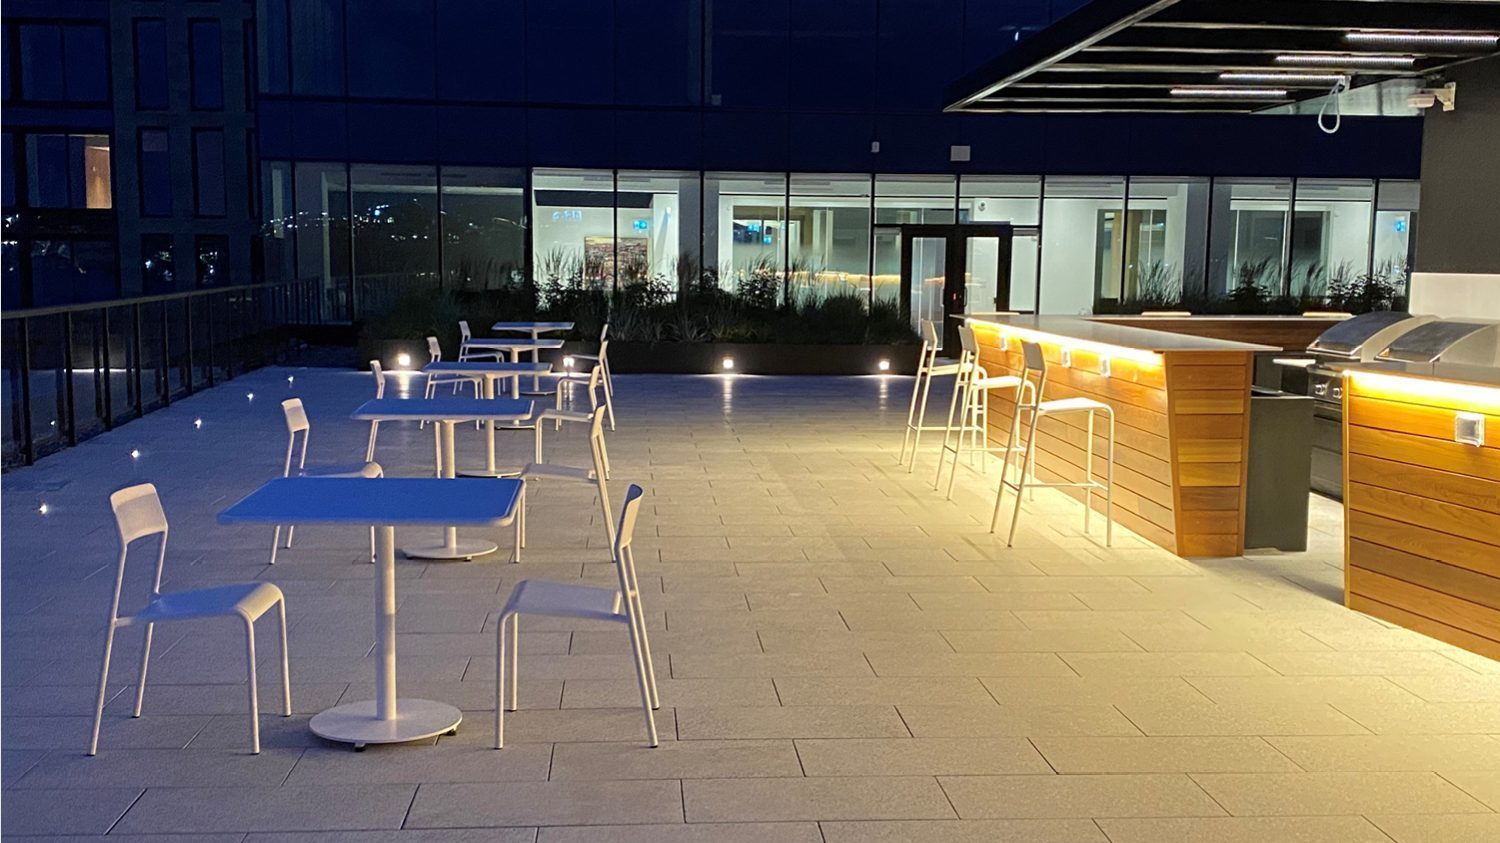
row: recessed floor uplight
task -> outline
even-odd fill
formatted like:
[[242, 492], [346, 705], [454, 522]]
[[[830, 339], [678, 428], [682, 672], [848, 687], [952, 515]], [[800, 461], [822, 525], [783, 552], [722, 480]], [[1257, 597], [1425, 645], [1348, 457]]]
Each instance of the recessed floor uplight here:
[[1287, 90], [1274, 88], [1230, 87], [1187, 86], [1170, 88], [1170, 95], [1180, 97], [1200, 97], [1234, 99], [1282, 99], [1287, 97]]
[[398, 368], [409, 368], [411, 364], [411, 358], [409, 354], [404, 352], [398, 354], [396, 360]]
[[287, 379], [287, 383], [291, 386], [294, 382], [294, 376], [288, 376]]
[[733, 357], [724, 357], [721, 361], [721, 369], [725, 371], [732, 371], [735, 366], [735, 361]]
[[141, 452], [137, 449], [133, 449], [130, 453], [130, 457], [134, 460], [138, 460], [141, 456]]
[[247, 392], [246, 397], [247, 401], [254, 401], [254, 392]]
[[1336, 67], [1406, 67], [1414, 64], [1416, 57], [1404, 55], [1302, 53], [1276, 55], [1275, 60], [1278, 64], [1309, 66]]
[[1352, 43], [1389, 44], [1446, 45], [1479, 47], [1494, 46], [1500, 42], [1500, 34], [1476, 32], [1445, 32], [1389, 30], [1357, 30], [1346, 33], [1345, 39]]
[[203, 425], [203, 420], [200, 418], [196, 418], [193, 423], [194, 429], [201, 429]]
[[884, 372], [889, 371], [891, 367], [890, 361], [887, 359], [879, 359], [878, 366], [879, 371]]
[[49, 505], [43, 501], [38, 508], [38, 513], [44, 516], [49, 513]]
[[564, 367], [570, 369], [574, 366], [575, 362], [574, 357], [570, 356], [564, 356], [563, 361]]
[[1345, 78], [1345, 74], [1289, 71], [1281, 72], [1226, 71], [1219, 74], [1219, 81], [1229, 82], [1294, 84], [1301, 83], [1333, 84]]

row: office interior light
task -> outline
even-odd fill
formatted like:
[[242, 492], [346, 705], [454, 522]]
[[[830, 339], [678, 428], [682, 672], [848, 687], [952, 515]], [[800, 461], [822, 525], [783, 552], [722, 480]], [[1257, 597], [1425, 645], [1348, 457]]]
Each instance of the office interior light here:
[[1306, 53], [1279, 54], [1274, 58], [1277, 64], [1328, 67], [1367, 67], [1371, 68], [1394, 67], [1409, 67], [1415, 63], [1415, 57], [1406, 55], [1355, 54]]
[[1357, 30], [1346, 33], [1345, 38], [1349, 43], [1364, 44], [1404, 44], [1487, 47], [1500, 44], [1500, 33], [1415, 31], [1405, 30]]
[[1274, 83], [1290, 84], [1303, 83], [1332, 84], [1343, 79], [1343, 74], [1333, 73], [1287, 71], [1277, 72], [1229, 71], [1219, 73], [1218, 80], [1226, 82], [1261, 83]]
[[1288, 93], [1286, 89], [1274, 88], [1185, 86], [1170, 88], [1170, 95], [1180, 97], [1202, 97], [1219, 98], [1282, 99], [1287, 97]]

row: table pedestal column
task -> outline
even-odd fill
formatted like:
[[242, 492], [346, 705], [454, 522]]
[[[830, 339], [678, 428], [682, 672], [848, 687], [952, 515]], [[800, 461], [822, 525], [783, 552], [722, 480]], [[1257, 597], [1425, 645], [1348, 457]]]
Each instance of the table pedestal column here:
[[[425, 545], [403, 548], [403, 552], [408, 558], [447, 560], [468, 559], [497, 551], [499, 545], [485, 540], [470, 539], [458, 540], [456, 527], [446, 527], [443, 545]], [[450, 479], [455, 477], [455, 448], [454, 441], [456, 422], [449, 420], [439, 421], [443, 443], [442, 452], [442, 476]]]

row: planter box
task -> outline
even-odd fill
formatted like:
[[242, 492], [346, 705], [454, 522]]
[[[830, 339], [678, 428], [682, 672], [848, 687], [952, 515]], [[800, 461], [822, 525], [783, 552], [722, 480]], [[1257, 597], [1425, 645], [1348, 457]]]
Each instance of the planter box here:
[[[888, 374], [912, 374], [915, 370], [919, 345], [842, 345], [734, 343], [624, 342], [610, 341], [609, 356], [612, 370], [617, 373], [668, 373], [699, 374], [724, 372], [723, 359], [732, 358], [735, 373], [766, 375], [866, 375], [883, 373], [879, 367], [881, 359], [889, 362]], [[577, 346], [576, 350], [593, 349], [593, 344]], [[570, 342], [563, 355], [575, 349]]]

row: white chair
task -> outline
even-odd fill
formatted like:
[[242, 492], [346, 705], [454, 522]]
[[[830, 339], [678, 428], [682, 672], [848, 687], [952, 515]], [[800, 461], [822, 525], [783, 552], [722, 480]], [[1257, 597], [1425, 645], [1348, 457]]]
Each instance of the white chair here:
[[607, 349], [610, 341], [604, 339], [600, 346], [600, 355], [593, 357], [581, 357], [577, 359], [592, 360], [593, 364], [586, 370], [572, 370], [559, 373], [556, 407], [561, 410], [563, 403], [563, 393], [565, 388], [570, 405], [575, 402], [574, 387], [580, 384], [587, 384], [591, 412], [599, 408], [599, 388], [602, 384], [605, 411], [610, 421], [610, 430], [615, 430], [610, 403], [609, 378], [607, 368]]
[[[596, 411], [586, 414], [548, 409], [535, 416], [536, 441], [535, 451], [538, 461], [524, 465], [518, 476], [525, 481], [528, 489], [534, 481], [554, 481], [593, 485], [601, 507], [602, 518], [607, 540], [612, 544], [615, 540], [607, 486], [610, 470], [603, 432], [604, 413]], [[589, 440], [592, 468], [578, 467], [541, 461], [541, 438], [542, 420], [556, 417], [562, 413], [564, 421], [590, 423]], [[519, 504], [519, 547], [524, 547], [526, 534], [527, 496], [523, 494]], [[515, 559], [519, 562], [519, 548]]]
[[[283, 716], [291, 716], [291, 706], [285, 598], [279, 587], [268, 582], [240, 583], [165, 594], [160, 592], [169, 526], [154, 485], [148, 483], [129, 487], [113, 493], [110, 498], [120, 541], [120, 550], [107, 627], [102, 665], [88, 754], [93, 757], [97, 752], [115, 632], [121, 628], [145, 624], [145, 633], [132, 717], [140, 718], [155, 623], [216, 617], [238, 617], [245, 629], [252, 755], [260, 753], [258, 693], [254, 622], [274, 607], [279, 622]], [[133, 615], [120, 616], [119, 609], [129, 547], [137, 539], [159, 536], [155, 572], [149, 600], [142, 610]]]
[[914, 470], [922, 431], [947, 431], [946, 427], [941, 425], [925, 426], [925, 412], [933, 378], [959, 374], [960, 368], [958, 363], [937, 363], [940, 342], [934, 323], [926, 319], [918, 321], [922, 342], [901, 452], [898, 458], [898, 465], [906, 464], [908, 449], [911, 455], [911, 461], [908, 465], [908, 473]]
[[[972, 461], [975, 455], [979, 456], [981, 473], [987, 471], [988, 454], [1003, 453], [1008, 457], [1016, 440], [1011, 436], [1004, 446], [990, 446], [988, 437], [989, 393], [996, 390], [1022, 390], [1027, 386], [1023, 378], [1011, 375], [991, 376], [979, 363], [979, 345], [972, 330], [967, 324], [958, 327], [961, 347], [958, 373], [934, 484], [934, 490], [940, 484], [944, 463], [949, 453], [953, 454], [953, 464], [947, 487], [946, 498], [951, 500], [959, 463], [964, 452], [968, 452]], [[962, 414], [957, 430], [957, 439], [953, 440], [955, 410]]]
[[593, 362], [603, 368], [603, 387], [605, 404], [611, 431], [615, 430], [615, 417], [613, 409], [613, 395], [612, 372], [609, 365], [607, 351], [610, 322], [604, 322], [600, 334], [600, 346], [598, 352], [594, 354], [580, 353], [570, 355], [577, 361]]
[[485, 340], [473, 338], [468, 322], [465, 320], [459, 320], [459, 326], [461, 343], [457, 360], [463, 361], [500, 361], [504, 350], [485, 346]]
[[[383, 399], [385, 390], [385, 381], [382, 367], [378, 359], [372, 359], [369, 364], [375, 380], [375, 400]], [[370, 422], [370, 430], [365, 459], [367, 463], [373, 462], [380, 421], [375, 420]]]
[[[427, 372], [424, 398], [430, 399], [435, 396], [436, 387], [440, 385], [452, 384], [455, 396], [464, 385], [472, 385], [476, 399], [483, 396], [483, 376], [467, 375], [459, 373], [450, 374], [433, 372]], [[443, 362], [441, 347], [436, 337], [430, 336], [426, 338], [429, 354], [429, 363]]]
[[[1029, 388], [1020, 389], [1009, 437], [1014, 442], [1020, 431], [1020, 420], [1023, 413], [1030, 417], [1019, 481], [1013, 484], [1007, 480], [1010, 457], [1007, 451], [1002, 467], [1001, 483], [997, 493], [990, 531], [996, 531], [1005, 490], [1008, 486], [1016, 492], [1016, 500], [1006, 546], [1012, 546], [1019, 518], [1022, 490], [1034, 488], [1084, 488], [1084, 533], [1089, 533], [1093, 493], [1103, 491], [1105, 498], [1106, 546], [1112, 545], [1112, 494], [1115, 442], [1115, 416], [1109, 404], [1089, 398], [1077, 397], [1043, 401], [1047, 379], [1047, 364], [1041, 347], [1034, 342], [1022, 341], [1023, 361], [1023, 379]], [[1040, 421], [1043, 417], [1082, 413], [1087, 415], [1085, 455], [1085, 480], [1077, 482], [1038, 482], [1034, 475], [1036, 432]], [[1104, 483], [1095, 480], [1093, 463], [1096, 414], [1102, 414], [1108, 422]], [[1024, 400], [1028, 391], [1031, 401]]]
[[[293, 398], [282, 401], [282, 407], [288, 432], [288, 441], [282, 477], [292, 477], [293, 456], [301, 433], [300, 451], [297, 455], [297, 476], [381, 478], [383, 474], [380, 464], [370, 461], [357, 464], [324, 464], [308, 469], [306, 463], [308, 444], [310, 437], [310, 425], [301, 399]], [[276, 526], [269, 564], [275, 564], [281, 533], [281, 526]], [[285, 548], [291, 548], [293, 540], [295, 524], [287, 527]], [[371, 562], [375, 557], [374, 530], [372, 526], [371, 531]], [[369, 448], [373, 449], [373, 432]]]
[[[618, 578], [618, 589], [545, 581], [523, 580], [515, 586], [501, 612], [496, 634], [496, 687], [495, 746], [498, 750], [504, 746], [504, 711], [518, 709], [519, 616], [523, 614], [623, 623], [628, 629], [649, 743], [652, 748], [659, 744], [653, 713], [660, 705], [640, 591], [631, 545], [642, 489], [633, 483], [627, 491], [612, 545], [612, 554]], [[507, 666], [509, 670], [509, 701], [506, 705]]]

